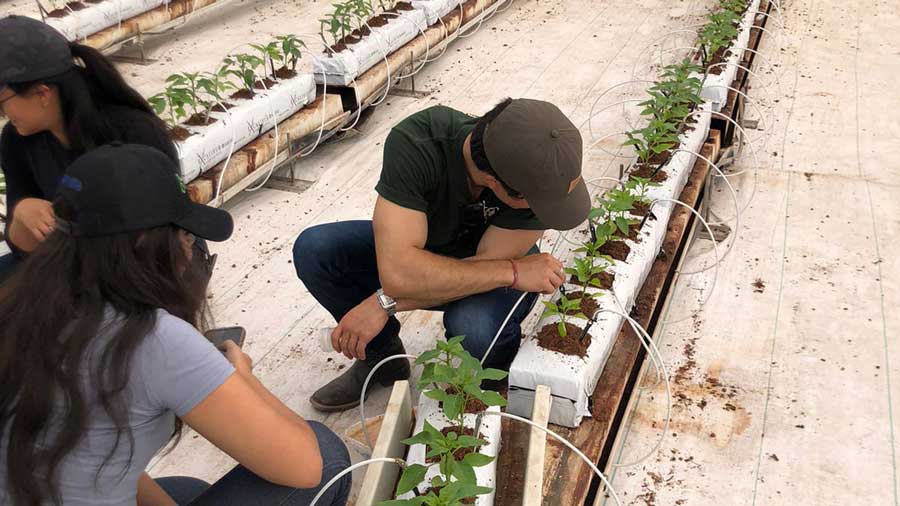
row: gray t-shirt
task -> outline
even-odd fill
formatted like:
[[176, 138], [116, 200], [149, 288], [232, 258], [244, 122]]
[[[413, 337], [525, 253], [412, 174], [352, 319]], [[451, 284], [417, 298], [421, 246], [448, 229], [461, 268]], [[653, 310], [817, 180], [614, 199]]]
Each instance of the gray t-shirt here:
[[[136, 350], [126, 394], [130, 400], [128, 408], [131, 429], [134, 439], [133, 454], [129, 465], [129, 445], [124, 437], [109, 462], [98, 476], [99, 467], [114, 445], [116, 433], [115, 425], [96, 401], [96, 392], [91, 388], [88, 375], [108, 341], [110, 332], [106, 331], [89, 348], [81, 378], [91, 407], [86, 434], [75, 449], [65, 459], [61, 467], [59, 484], [64, 506], [135, 506], [138, 479], [151, 459], [168, 441], [173, 431], [175, 416], [184, 416], [216, 389], [235, 371], [232, 365], [192, 325], [159, 309], [155, 328]], [[5, 485], [7, 473], [7, 438], [3, 437], [0, 447], [0, 504], [8, 504]], [[116, 325], [113, 320], [107, 329]]]

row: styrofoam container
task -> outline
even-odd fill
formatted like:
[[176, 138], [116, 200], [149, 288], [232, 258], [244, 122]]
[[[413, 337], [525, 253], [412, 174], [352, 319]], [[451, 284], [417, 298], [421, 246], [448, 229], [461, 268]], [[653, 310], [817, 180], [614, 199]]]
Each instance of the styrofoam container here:
[[[496, 466], [501, 444], [501, 417], [496, 415], [481, 416], [480, 437], [487, 442], [478, 449], [479, 453], [495, 458], [492, 462], [486, 466], [475, 468], [478, 485], [496, 489]], [[417, 434], [422, 431], [426, 420], [439, 431], [453, 425], [444, 415], [437, 401], [422, 394], [419, 399], [415, 426], [413, 434]], [[426, 450], [425, 445], [417, 444], [409, 448], [406, 461], [408, 465], [415, 464], [427, 465], [425, 461]], [[425, 479], [419, 487], [419, 492], [424, 492], [430, 485], [432, 479], [440, 474], [438, 466], [434, 465], [428, 470]], [[492, 506], [494, 501], [494, 492], [476, 497], [475, 506]], [[477, 414], [465, 414], [464, 419], [464, 425], [468, 428], [475, 429]], [[496, 413], [501, 411], [499, 407], [490, 407], [486, 411]], [[415, 495], [411, 492], [397, 498], [408, 499]]]
[[164, 4], [168, 4], [170, 0], [106, 0], [97, 4], [86, 4], [86, 8], [76, 11], [70, 11], [66, 16], [59, 18], [46, 18], [45, 22], [58, 30], [70, 41], [81, 40], [102, 30], [120, 23]]
[[290, 79], [282, 79], [269, 90], [257, 90], [256, 96], [249, 100], [232, 101], [235, 105], [226, 112], [214, 112], [210, 115], [218, 120], [214, 123], [204, 126], [184, 126], [190, 131], [196, 133], [183, 141], [176, 142], [181, 163], [182, 178], [187, 182], [191, 181], [204, 172], [227, 158], [230, 153], [236, 151], [265, 132], [273, 128], [275, 123], [282, 121], [314, 100], [316, 93], [315, 83], [311, 74], [300, 74]]
[[[658, 202], [651, 208], [656, 220], [648, 219], [640, 230], [640, 242], [625, 240], [631, 250], [625, 261], [615, 261], [610, 269], [615, 275], [612, 291], [588, 288], [588, 293], [602, 292], [596, 321], [589, 330], [592, 340], [585, 357], [568, 356], [541, 348], [533, 337], [545, 325], [558, 323], [559, 317], [542, 318], [522, 344], [510, 370], [509, 379], [509, 412], [524, 417], [531, 416], [535, 389], [540, 385], [550, 386], [552, 398], [550, 422], [567, 427], [577, 427], [585, 416], [590, 416], [589, 401], [601, 374], [612, 346], [625, 320], [619, 313], [629, 314], [659, 252], [666, 234], [674, 203], [670, 202]], [[692, 170], [696, 157], [691, 151], [698, 154], [709, 132], [710, 114], [696, 115], [695, 129], [680, 136], [680, 149], [686, 150], [676, 152], [663, 168], [669, 177], [657, 187], [650, 188], [646, 194], [649, 199], [677, 199], [683, 189]], [[575, 246], [571, 246], [561, 256], [569, 261], [574, 255]], [[567, 294], [581, 289], [573, 285], [567, 285]], [[700, 107], [706, 111], [711, 106], [707, 103]], [[537, 305], [535, 311], [543, 311], [543, 305]]]
[[[744, 50], [732, 50], [730, 54], [725, 60], [726, 66], [719, 66], [721, 74], [707, 74], [700, 97], [710, 102], [714, 111], [719, 112], [727, 101], [728, 90], [725, 86], [731, 86], [736, 77], [738, 66], [743, 58]], [[738, 36], [732, 44], [732, 48], [737, 47], [744, 48], [748, 47], [752, 27], [759, 9], [760, 0], [753, 0], [744, 15], [740, 24]]]
[[314, 61], [314, 71], [316, 82], [323, 85], [323, 80], [329, 85], [348, 85], [358, 76], [410, 41], [428, 26], [425, 10], [400, 11], [397, 16], [391, 16], [388, 23], [383, 26], [371, 28], [371, 33], [360, 41], [349, 46], [339, 53], [324, 55]]
[[425, 13], [427, 22], [429, 26], [433, 25], [453, 10], [459, 7], [461, 0], [411, 0], [410, 2], [414, 9], [421, 10]]

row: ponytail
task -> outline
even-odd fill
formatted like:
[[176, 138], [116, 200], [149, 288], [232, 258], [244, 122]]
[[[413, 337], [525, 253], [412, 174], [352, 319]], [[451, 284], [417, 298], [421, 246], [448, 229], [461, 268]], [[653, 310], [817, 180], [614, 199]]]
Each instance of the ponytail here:
[[70, 42], [69, 46], [74, 58], [82, 62], [84, 68], [75, 68], [86, 82], [92, 97], [99, 103], [114, 105], [118, 105], [141, 110], [150, 114], [154, 114], [153, 110], [147, 101], [133, 88], [127, 84], [122, 76], [107, 57], [94, 48], [74, 42]]

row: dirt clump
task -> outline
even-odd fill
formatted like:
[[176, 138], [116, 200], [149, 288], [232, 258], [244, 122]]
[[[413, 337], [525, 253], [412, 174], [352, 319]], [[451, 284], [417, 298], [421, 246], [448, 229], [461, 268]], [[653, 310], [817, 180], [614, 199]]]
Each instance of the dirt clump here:
[[591, 338], [590, 334], [585, 334], [583, 340], [578, 340], [584, 333], [584, 329], [568, 322], [565, 326], [567, 331], [566, 337], [559, 336], [557, 323], [545, 325], [538, 333], [536, 338], [539, 346], [550, 351], [554, 351], [566, 355], [571, 355], [581, 357], [585, 357], [591, 342]]

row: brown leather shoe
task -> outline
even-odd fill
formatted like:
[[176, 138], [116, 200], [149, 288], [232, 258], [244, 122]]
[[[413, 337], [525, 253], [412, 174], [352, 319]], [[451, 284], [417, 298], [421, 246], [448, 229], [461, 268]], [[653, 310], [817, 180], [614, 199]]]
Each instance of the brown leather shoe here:
[[[360, 402], [360, 396], [366, 377], [378, 362], [385, 357], [397, 354], [405, 354], [402, 343], [398, 340], [389, 352], [381, 354], [381, 358], [367, 357], [367, 361], [357, 361], [345, 372], [316, 391], [310, 398], [310, 402], [315, 409], [324, 412], [341, 412], [358, 406]], [[379, 385], [383, 387], [391, 387], [395, 381], [410, 379], [410, 367], [409, 360], [404, 358], [397, 358], [382, 365], [371, 379], [366, 392], [366, 397]]]

